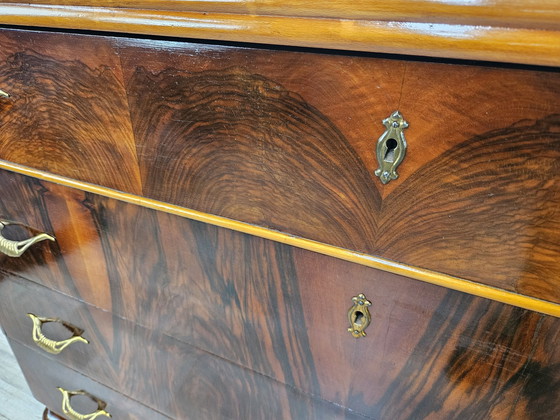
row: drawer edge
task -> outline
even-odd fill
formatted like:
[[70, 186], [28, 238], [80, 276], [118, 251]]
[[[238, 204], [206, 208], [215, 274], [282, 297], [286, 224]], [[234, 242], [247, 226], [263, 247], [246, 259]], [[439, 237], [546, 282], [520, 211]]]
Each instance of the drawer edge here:
[[556, 317], [560, 317], [560, 304], [506, 290], [450, 275], [393, 261], [388, 259], [359, 252], [292, 235], [224, 217], [202, 212], [148, 198], [69, 178], [6, 161], [0, 159], [0, 168], [5, 170], [113, 199], [200, 222], [266, 239], [380, 270], [491, 300]]

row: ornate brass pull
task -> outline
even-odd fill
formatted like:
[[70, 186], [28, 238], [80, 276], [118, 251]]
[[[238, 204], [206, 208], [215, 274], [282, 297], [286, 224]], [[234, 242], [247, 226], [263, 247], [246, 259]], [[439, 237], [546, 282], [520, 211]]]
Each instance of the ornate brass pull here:
[[15, 241], [5, 238], [2, 234], [4, 227], [10, 225], [18, 225], [23, 226], [29, 230], [34, 231], [34, 229], [20, 223], [6, 220], [0, 219], [0, 252], [11, 257], [20, 257], [29, 247], [38, 242], [45, 240], [56, 241], [53, 236], [46, 233], [40, 233], [35, 236], [25, 240], [19, 241]]
[[[81, 336], [83, 334], [83, 330], [71, 324], [56, 318], [46, 318], [38, 317], [31, 313], [26, 314], [33, 320], [33, 327], [32, 338], [36, 345], [46, 352], [53, 354], [58, 354], [72, 343], [78, 342], [89, 343], [86, 339]], [[71, 338], [61, 341], [52, 340], [46, 337], [42, 332], [43, 323], [56, 322], [61, 324], [73, 334]]]
[[0, 97], [3, 97], [7, 98], [11, 96], [7, 93], [1, 90], [0, 91]]
[[[63, 396], [62, 405], [62, 410], [65, 415], [71, 420], [93, 420], [101, 416], [112, 417], [111, 414], [106, 411], [105, 410], [107, 404], [103, 401], [92, 395], [82, 390], [78, 391], [69, 391], [64, 389], [60, 387], [57, 387]], [[71, 403], [71, 398], [77, 395], [82, 395], [86, 396], [98, 404], [98, 409], [93, 413], [84, 415], [79, 413], [72, 408]]]
[[348, 312], [348, 319], [350, 323], [348, 330], [355, 338], [365, 337], [366, 335], [365, 330], [369, 325], [371, 321], [371, 316], [368, 307], [371, 306], [371, 302], [367, 300], [364, 294], [360, 294], [351, 298], [354, 303]]
[[374, 174], [379, 177], [382, 183], [386, 185], [389, 181], [399, 178], [396, 170], [405, 157], [407, 145], [404, 135], [403, 130], [407, 128], [408, 124], [403, 118], [399, 111], [394, 111], [389, 118], [382, 120], [387, 129], [378, 140], [376, 150], [379, 167]]

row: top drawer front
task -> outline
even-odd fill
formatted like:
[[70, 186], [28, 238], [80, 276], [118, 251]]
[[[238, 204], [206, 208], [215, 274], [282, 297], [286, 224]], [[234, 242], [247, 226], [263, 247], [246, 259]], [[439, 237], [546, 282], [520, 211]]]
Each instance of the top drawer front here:
[[0, 88], [12, 97], [0, 100], [0, 157], [4, 159], [69, 177], [135, 193], [141, 192], [134, 144], [119, 59], [109, 40], [103, 38], [48, 34], [14, 31], [0, 31]]
[[[134, 133], [112, 131], [106, 140], [127, 151], [115, 156], [97, 151], [97, 137], [72, 136], [72, 145], [56, 156], [29, 157], [29, 153], [19, 156], [9, 144], [19, 136], [17, 126], [0, 150], [0, 157], [68, 175], [168, 202], [453, 275], [560, 303], [558, 282], [560, 243], [560, 214], [556, 211], [560, 194], [560, 136], [559, 131], [560, 75], [553, 71], [533, 71], [379, 59], [370, 57], [310, 54], [158, 41], [140, 41], [72, 36], [75, 47], [64, 40], [66, 36], [52, 34], [40, 39], [29, 35], [35, 44], [10, 42], [2, 54], [10, 57], [31, 45], [42, 45], [41, 53], [61, 67], [92, 60], [86, 42], [102, 46], [117, 81], [122, 77], [131, 119], [122, 123]], [[405, 131], [409, 148], [398, 179], [384, 186], [373, 174], [376, 168], [375, 141], [385, 130], [380, 121], [398, 108], [411, 126]], [[61, 144], [57, 134], [46, 133], [35, 140], [39, 150], [49, 150]], [[77, 176], [80, 159], [71, 157], [83, 149], [91, 150]], [[121, 84], [107, 85], [105, 96], [121, 95]], [[5, 90], [10, 90], [10, 78], [4, 77]], [[5, 33], [7, 40], [24, 35]], [[128, 118], [118, 111], [114, 121]], [[11, 103], [14, 110], [19, 106], [17, 98]]]

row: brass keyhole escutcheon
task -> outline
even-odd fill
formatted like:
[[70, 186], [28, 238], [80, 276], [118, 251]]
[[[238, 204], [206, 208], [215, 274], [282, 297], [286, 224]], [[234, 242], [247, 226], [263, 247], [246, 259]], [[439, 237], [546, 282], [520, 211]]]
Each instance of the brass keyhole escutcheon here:
[[379, 167], [374, 174], [379, 177], [382, 183], [386, 184], [391, 181], [398, 178], [397, 169], [405, 157], [407, 146], [403, 130], [407, 128], [408, 124], [399, 111], [395, 111], [387, 118], [383, 120], [386, 130], [377, 141], [376, 153]]
[[365, 329], [370, 325], [371, 317], [368, 307], [371, 306], [371, 302], [366, 298], [364, 294], [360, 294], [352, 298], [353, 305], [348, 312], [348, 318], [350, 325], [348, 331], [356, 338], [366, 337]]

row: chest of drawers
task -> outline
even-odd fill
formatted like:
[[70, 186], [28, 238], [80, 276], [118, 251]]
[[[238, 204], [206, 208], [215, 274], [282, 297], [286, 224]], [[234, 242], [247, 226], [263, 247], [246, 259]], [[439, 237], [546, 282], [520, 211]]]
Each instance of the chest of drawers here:
[[[348, 52], [257, 46], [155, 37], [164, 23], [174, 20], [186, 33], [171, 28], [164, 35], [192, 36], [187, 26], [199, 18], [199, 38], [337, 47], [386, 52], [423, 53], [422, 44], [410, 39], [405, 50], [383, 46], [383, 38], [361, 41], [351, 25], [383, 25], [367, 1], [360, 12], [342, 12], [337, 2], [294, 9], [293, 17], [279, 16], [279, 2], [255, 3], [252, 18], [238, 5], [155, 2], [66, 2], [0, 3], [4, 23], [43, 26], [38, 28], [6, 28], [0, 31], [0, 88], [10, 95], [0, 101], [0, 215], [4, 221], [16, 220], [32, 230], [6, 223], [2, 236], [19, 241], [44, 231], [54, 237], [34, 244], [19, 257], [2, 256], [0, 270], [0, 321], [36, 397], [48, 407], [45, 418], [61, 415], [66, 419], [113, 418], [234, 419], [304, 418], [439, 419], [547, 419], [560, 417], [560, 354], [555, 347], [560, 335], [560, 211], [560, 75], [555, 68], [458, 62]], [[524, 33], [526, 42], [542, 41], [531, 56], [536, 64], [557, 65], [556, 22], [539, 21], [529, 12], [486, 18], [489, 34], [498, 31], [505, 18], [513, 21], [510, 37], [491, 45], [495, 60], [507, 61], [506, 46]], [[381, 124], [397, 110], [409, 124], [400, 123], [409, 148], [395, 178], [386, 184], [374, 174], [379, 166], [376, 139], [392, 129]], [[235, 26], [243, 18], [250, 25], [283, 23], [301, 35], [278, 34], [274, 41]], [[485, 59], [482, 34], [467, 52], [433, 46], [432, 55]], [[314, 40], [324, 21], [351, 28], [327, 45]], [[59, 32], [73, 21], [74, 29], [118, 30], [129, 34]], [[520, 45], [509, 61], [529, 62]], [[232, 26], [221, 39], [218, 22]], [[454, 28], [468, 28], [468, 14]], [[308, 21], [318, 21], [307, 32], [300, 28]], [[130, 35], [142, 29], [151, 37]], [[433, 37], [443, 30], [432, 23]]]

